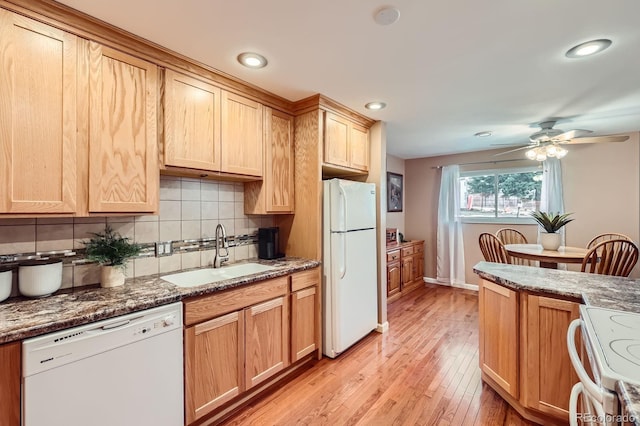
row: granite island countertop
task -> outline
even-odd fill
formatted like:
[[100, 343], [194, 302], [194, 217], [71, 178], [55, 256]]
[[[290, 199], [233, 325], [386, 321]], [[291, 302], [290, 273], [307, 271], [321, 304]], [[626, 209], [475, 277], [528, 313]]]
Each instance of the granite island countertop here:
[[[557, 296], [574, 300], [591, 306], [640, 313], [640, 279], [626, 278], [534, 267], [494, 263], [482, 261], [474, 266], [474, 272], [481, 277], [514, 290], [520, 290]], [[640, 386], [621, 381], [616, 385], [616, 391], [629, 419], [630, 423], [640, 426]]]
[[194, 287], [179, 287], [164, 280], [159, 277], [188, 270], [151, 275], [127, 280], [123, 286], [111, 288], [102, 288], [97, 285], [59, 291], [48, 297], [33, 299], [22, 297], [10, 298], [0, 304], [0, 344], [19, 340], [51, 332], [81, 325], [179, 301], [186, 298], [208, 294], [320, 266], [319, 261], [288, 257], [275, 260], [250, 259], [236, 264], [251, 262], [272, 266], [276, 269]]

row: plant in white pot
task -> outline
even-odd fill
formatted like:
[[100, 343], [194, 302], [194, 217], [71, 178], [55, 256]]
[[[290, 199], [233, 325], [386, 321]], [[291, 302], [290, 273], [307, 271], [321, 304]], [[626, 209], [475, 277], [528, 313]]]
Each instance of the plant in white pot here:
[[107, 225], [103, 233], [92, 233], [93, 237], [88, 241], [83, 241], [85, 248], [85, 257], [89, 260], [96, 262], [101, 265], [101, 287], [115, 287], [124, 284], [126, 263], [130, 259], [136, 256], [141, 252], [141, 245], [129, 241], [129, 238], [122, 236]]
[[557, 251], [561, 244], [561, 235], [557, 232], [565, 225], [574, 220], [574, 219], [568, 217], [573, 213], [560, 214], [558, 213], [548, 213], [540, 211], [536, 211], [531, 213], [532, 216], [545, 231], [540, 233], [540, 242], [544, 249]]

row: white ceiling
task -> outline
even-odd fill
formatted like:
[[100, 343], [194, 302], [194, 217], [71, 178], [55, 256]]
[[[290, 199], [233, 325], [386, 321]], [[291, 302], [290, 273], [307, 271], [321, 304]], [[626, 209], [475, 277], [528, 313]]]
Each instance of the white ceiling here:
[[[387, 152], [405, 159], [494, 148], [491, 144], [524, 144], [544, 119], [559, 118], [556, 128], [567, 130], [576, 128], [594, 130], [594, 136], [640, 131], [640, 1], [634, 0], [393, 0], [401, 15], [398, 22], [387, 27], [374, 23], [373, 14], [386, 3], [368, 0], [115, 0], [105, 1], [61, 0], [65, 4], [293, 101], [319, 92], [369, 117], [387, 122]], [[580, 59], [567, 59], [563, 53], [577, 43], [598, 38], [613, 39], [612, 47], [596, 56]], [[267, 57], [270, 65], [260, 70], [245, 69], [237, 63], [236, 56], [243, 51], [255, 51]], [[364, 104], [373, 100], [385, 101], [388, 108], [377, 112], [365, 110]], [[494, 136], [479, 139], [472, 134], [489, 129]]]

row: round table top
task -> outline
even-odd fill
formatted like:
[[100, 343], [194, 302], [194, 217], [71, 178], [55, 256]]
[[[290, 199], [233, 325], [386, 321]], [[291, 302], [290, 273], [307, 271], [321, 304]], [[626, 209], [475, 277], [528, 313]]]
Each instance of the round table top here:
[[588, 252], [588, 249], [579, 247], [560, 246], [557, 251], [545, 250], [540, 244], [508, 244], [504, 246], [509, 255], [516, 257], [532, 260], [537, 260], [545, 262], [564, 263], [581, 263]]

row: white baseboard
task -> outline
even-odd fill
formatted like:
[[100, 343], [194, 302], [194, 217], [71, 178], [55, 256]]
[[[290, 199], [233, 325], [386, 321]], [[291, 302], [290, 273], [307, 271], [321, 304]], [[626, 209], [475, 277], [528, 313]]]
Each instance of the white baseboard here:
[[386, 321], [382, 324], [378, 324], [375, 330], [376, 332], [384, 334], [385, 333], [389, 330], [389, 325], [388, 321]]
[[423, 277], [423, 281], [426, 283], [436, 284], [439, 285], [453, 287], [458, 288], [475, 291], [478, 291], [478, 286], [474, 284], [462, 283], [451, 283], [440, 281], [434, 278], [427, 277]]

